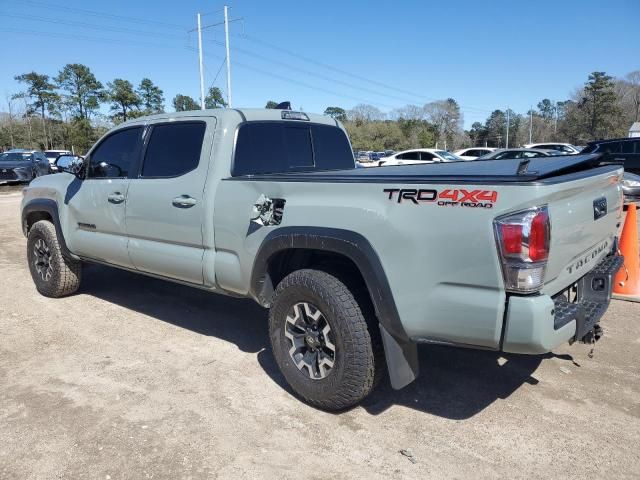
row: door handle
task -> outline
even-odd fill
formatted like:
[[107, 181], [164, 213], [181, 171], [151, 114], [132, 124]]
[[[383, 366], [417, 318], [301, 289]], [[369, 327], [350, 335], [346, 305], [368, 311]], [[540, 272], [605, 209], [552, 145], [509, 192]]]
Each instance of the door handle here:
[[175, 197], [172, 201], [173, 206], [177, 207], [178, 208], [190, 208], [196, 205], [197, 201], [197, 200], [187, 195], [180, 195], [182, 196]]
[[108, 195], [108, 202], [114, 204], [119, 204], [124, 202], [125, 198], [125, 196], [119, 192], [115, 192], [113, 193]]

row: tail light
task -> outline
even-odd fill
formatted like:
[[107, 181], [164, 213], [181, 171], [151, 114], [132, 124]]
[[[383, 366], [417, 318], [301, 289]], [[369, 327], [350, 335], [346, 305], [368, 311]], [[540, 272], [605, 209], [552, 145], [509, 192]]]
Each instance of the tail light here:
[[543, 206], [514, 213], [499, 217], [494, 220], [494, 227], [498, 249], [501, 259], [505, 287], [507, 291], [519, 293], [531, 293], [540, 290], [543, 286], [549, 251], [551, 226], [547, 207]]

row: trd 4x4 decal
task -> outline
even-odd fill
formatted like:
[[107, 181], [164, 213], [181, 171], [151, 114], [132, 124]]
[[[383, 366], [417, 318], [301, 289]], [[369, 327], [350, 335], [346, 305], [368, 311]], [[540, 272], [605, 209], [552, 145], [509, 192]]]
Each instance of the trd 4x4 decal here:
[[477, 208], [492, 208], [497, 201], [498, 195], [498, 191], [482, 190], [450, 189], [446, 189], [440, 192], [433, 189], [386, 189], [382, 190], [388, 195], [389, 200], [394, 200], [398, 203], [410, 202], [417, 205], [423, 203], [435, 203], [439, 206], [443, 206]]

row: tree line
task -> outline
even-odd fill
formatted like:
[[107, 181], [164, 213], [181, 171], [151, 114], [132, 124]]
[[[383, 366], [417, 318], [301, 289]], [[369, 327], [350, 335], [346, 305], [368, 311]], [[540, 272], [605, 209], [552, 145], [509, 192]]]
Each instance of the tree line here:
[[555, 141], [584, 145], [588, 141], [606, 138], [625, 137], [631, 124], [640, 120], [640, 71], [632, 71], [623, 78], [614, 78], [603, 72], [596, 71], [590, 74], [583, 86], [577, 89], [569, 98], [554, 102], [546, 98], [537, 103], [536, 107], [524, 113], [498, 109], [490, 113], [485, 122], [474, 122], [468, 130], [463, 130], [463, 115], [457, 102], [451, 98], [422, 105], [409, 105], [392, 111], [386, 115], [374, 106], [361, 104], [349, 111], [336, 107], [329, 107], [324, 113], [344, 120], [355, 150], [396, 150], [421, 147], [434, 147], [452, 149], [475, 146], [504, 147], [512, 147], [528, 144], [530, 139], [535, 143]]
[[[518, 146], [527, 143], [530, 137], [534, 142], [563, 141], [579, 144], [595, 139], [624, 136], [632, 122], [640, 120], [640, 71], [634, 71], [622, 78], [614, 78], [603, 72], [593, 72], [582, 87], [578, 88], [570, 98], [561, 101], [541, 100], [535, 108], [525, 113], [496, 109], [482, 122], [474, 122], [468, 130], [463, 129], [463, 112], [457, 100], [450, 98], [419, 105], [408, 105], [385, 113], [372, 105], [360, 104], [349, 110], [336, 106], [328, 106], [323, 113], [344, 122], [355, 150], [397, 150], [419, 147], [437, 147], [451, 150], [468, 146], [505, 147], [508, 135], [509, 146]], [[6, 111], [0, 114], [0, 149], [19, 147], [45, 149], [74, 147], [77, 152], [84, 152], [111, 126], [132, 118], [165, 111], [164, 91], [149, 78], [143, 78], [135, 85], [127, 79], [117, 78], [103, 84], [86, 65], [68, 63], [54, 76], [33, 71], [13, 77], [24, 88], [21, 92], [6, 96]], [[199, 110], [201, 105], [189, 95], [177, 94], [170, 103], [175, 111]], [[220, 88], [211, 86], [205, 98], [205, 108], [226, 107]], [[269, 99], [265, 108], [276, 108], [279, 103]], [[109, 105], [109, 114], [105, 115], [100, 112], [101, 105]]]
[[[136, 86], [129, 80], [116, 78], [104, 85], [85, 64], [67, 64], [54, 76], [33, 71], [15, 76], [15, 80], [25, 88], [22, 92], [6, 96], [6, 111], [0, 114], [0, 149], [18, 147], [43, 149], [56, 148], [68, 149], [73, 146], [77, 152], [84, 152], [111, 126], [139, 116], [165, 112], [164, 92], [150, 78], [142, 78]], [[175, 111], [200, 110], [199, 103], [187, 95], [177, 94], [171, 102]], [[225, 107], [226, 103], [219, 88], [211, 86], [205, 98], [205, 108]], [[105, 104], [109, 105], [109, 115], [100, 114], [100, 107]]]

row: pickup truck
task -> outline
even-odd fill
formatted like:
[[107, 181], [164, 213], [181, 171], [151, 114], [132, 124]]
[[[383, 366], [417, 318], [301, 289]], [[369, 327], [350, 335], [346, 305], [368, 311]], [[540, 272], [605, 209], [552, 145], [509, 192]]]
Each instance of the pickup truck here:
[[62, 173], [35, 179], [24, 191], [21, 214], [30, 271], [38, 291], [46, 297], [63, 297], [79, 290], [83, 262], [101, 263], [223, 294], [249, 298], [270, 309], [268, 326], [273, 355], [290, 388], [307, 403], [326, 410], [342, 410], [362, 401], [387, 371], [393, 388], [400, 389], [418, 376], [417, 344], [440, 344], [525, 354], [542, 354], [566, 342], [593, 342], [602, 334], [598, 322], [611, 301], [612, 277], [624, 261], [617, 253], [617, 235], [622, 217], [621, 167], [601, 164], [598, 154], [537, 159], [427, 164], [356, 170], [348, 136], [340, 123], [328, 117], [287, 110], [217, 109], [163, 114], [130, 120], [112, 129], [93, 146], [85, 158], [64, 156], [56, 161]]

